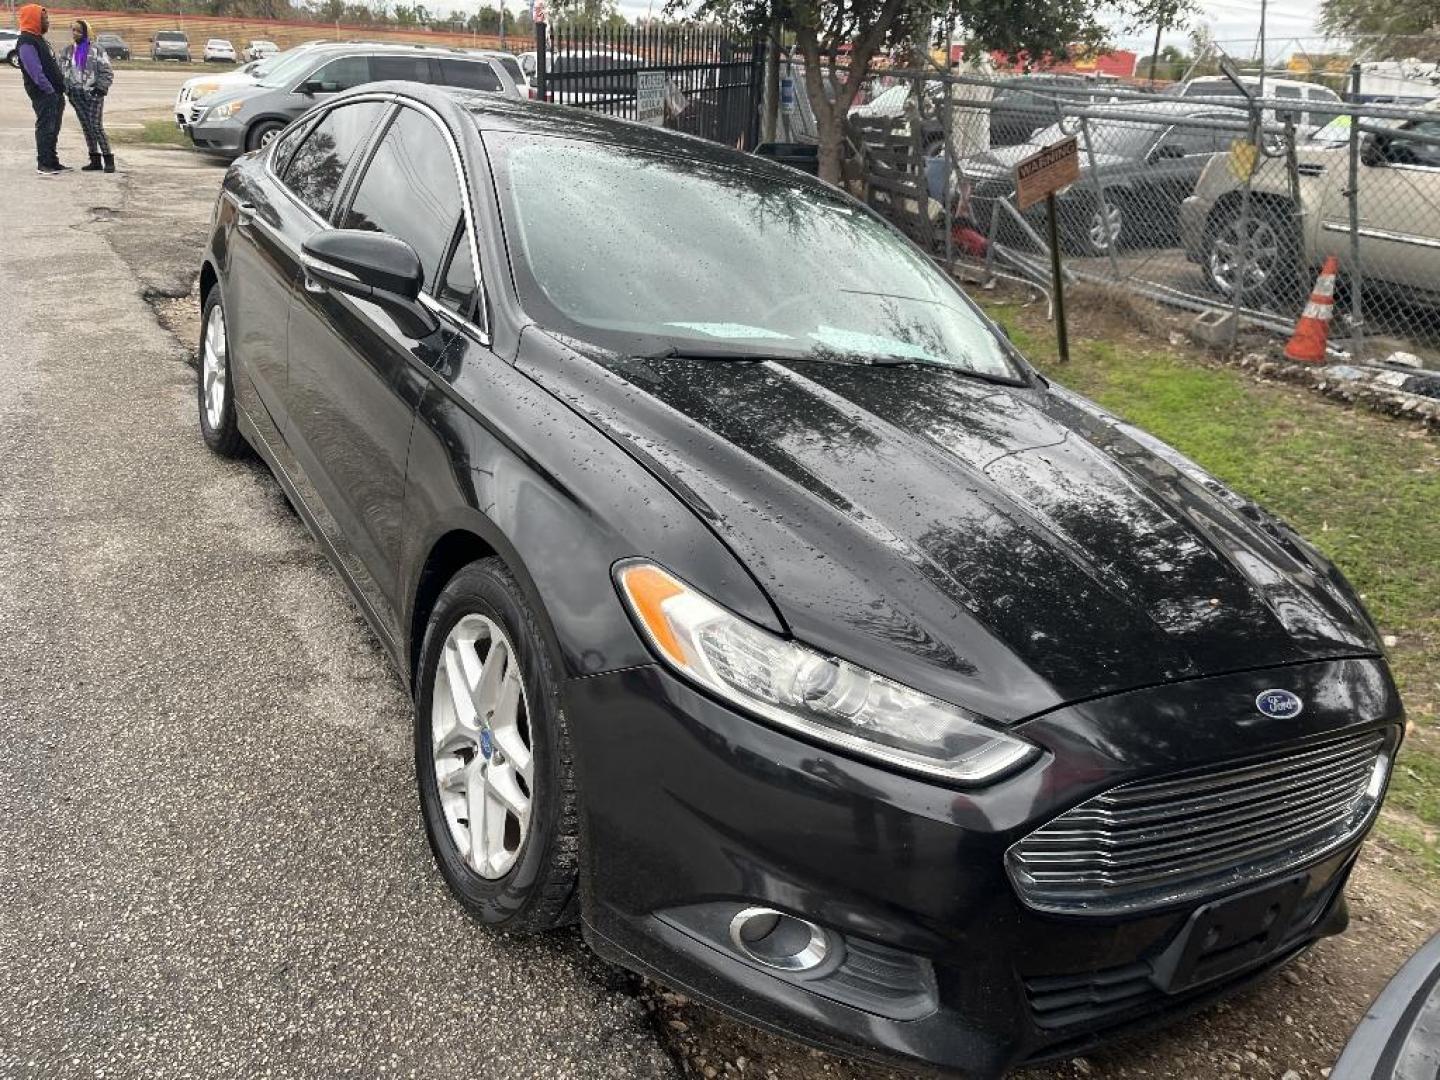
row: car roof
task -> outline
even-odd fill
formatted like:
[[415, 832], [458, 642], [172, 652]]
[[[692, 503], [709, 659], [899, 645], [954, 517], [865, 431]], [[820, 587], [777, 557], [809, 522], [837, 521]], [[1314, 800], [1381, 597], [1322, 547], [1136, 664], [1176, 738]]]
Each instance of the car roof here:
[[448, 56], [462, 59], [475, 57], [477, 51], [453, 46], [380, 42], [345, 42], [315, 45], [309, 50], [320, 56], [344, 55], [417, 54]]

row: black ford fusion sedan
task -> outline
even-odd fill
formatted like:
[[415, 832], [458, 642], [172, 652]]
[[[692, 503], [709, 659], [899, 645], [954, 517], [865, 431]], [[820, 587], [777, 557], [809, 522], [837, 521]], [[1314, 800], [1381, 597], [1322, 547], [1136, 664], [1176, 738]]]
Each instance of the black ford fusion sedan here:
[[1268, 971], [1347, 923], [1344, 883], [1385, 791], [1403, 712], [1368, 617], [1339, 573], [1294, 532], [1165, 446], [1035, 372], [946, 275], [865, 207], [803, 175], [690, 138], [557, 107], [380, 83], [328, 101], [226, 174], [202, 270], [200, 430], [217, 453], [259, 452], [315, 534], [414, 693], [418, 800], [438, 868], [462, 905], [483, 923], [528, 932], [578, 920], [595, 951], [758, 1025], [847, 1052], [984, 1077], [1181, 1014]]

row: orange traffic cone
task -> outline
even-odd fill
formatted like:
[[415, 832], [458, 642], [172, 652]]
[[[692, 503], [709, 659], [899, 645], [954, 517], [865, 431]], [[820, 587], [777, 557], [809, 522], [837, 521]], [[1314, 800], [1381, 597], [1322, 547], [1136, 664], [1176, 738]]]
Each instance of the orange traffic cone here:
[[1291, 360], [1308, 363], [1325, 363], [1326, 347], [1332, 314], [1336, 274], [1338, 270], [1338, 258], [1332, 255], [1326, 258], [1309, 300], [1284, 351], [1284, 355]]

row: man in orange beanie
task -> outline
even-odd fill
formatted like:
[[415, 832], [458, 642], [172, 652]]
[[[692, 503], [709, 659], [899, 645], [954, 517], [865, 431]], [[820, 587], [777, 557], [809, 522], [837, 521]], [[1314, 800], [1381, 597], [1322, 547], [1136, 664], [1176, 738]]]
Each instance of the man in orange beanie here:
[[20, 32], [16, 51], [22, 70], [24, 85], [36, 116], [37, 171], [42, 175], [56, 175], [68, 170], [59, 162], [56, 148], [64, 107], [64, 79], [52, 50], [44, 35], [49, 29], [48, 10], [32, 2], [21, 7], [17, 13]]

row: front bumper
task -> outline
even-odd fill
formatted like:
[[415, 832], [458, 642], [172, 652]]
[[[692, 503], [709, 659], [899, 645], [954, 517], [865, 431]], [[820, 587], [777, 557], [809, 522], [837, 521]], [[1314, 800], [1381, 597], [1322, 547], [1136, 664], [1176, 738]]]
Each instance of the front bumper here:
[[197, 149], [232, 157], [238, 156], [244, 151], [245, 126], [242, 122], [232, 119], [213, 121], [203, 119], [184, 128]]
[[[583, 803], [583, 911], [587, 938], [600, 955], [664, 981], [758, 1026], [849, 1054], [994, 1077], [1018, 1062], [1074, 1054], [1112, 1034], [1173, 1019], [1288, 960], [1317, 938], [1343, 930], [1346, 920], [1342, 888], [1360, 838], [1285, 873], [1297, 896], [1268, 950], [1205, 982], [1169, 989], [1162, 968], [1194, 913], [1220, 895], [1240, 894], [1269, 883], [1246, 882], [1186, 904], [1112, 917], [1046, 915], [1025, 907], [1006, 874], [1003, 855], [1012, 843], [1081, 801], [1121, 783], [1367, 727], [1385, 730], [1392, 745], [1399, 739], [1400, 704], [1383, 662], [1353, 659], [1282, 669], [1284, 683], [1312, 705], [1291, 721], [1260, 718], [1253, 701], [1280, 677], [1272, 670], [1139, 691], [1057, 711], [1021, 726], [1022, 733], [1047, 751], [1036, 764], [981, 791], [957, 791], [869, 766], [774, 731], [709, 699], [658, 668], [641, 668], [574, 681], [565, 690]], [[845, 962], [814, 977], [773, 972], [743, 957], [719, 931], [730, 911], [757, 903], [813, 920], [837, 937]]]

